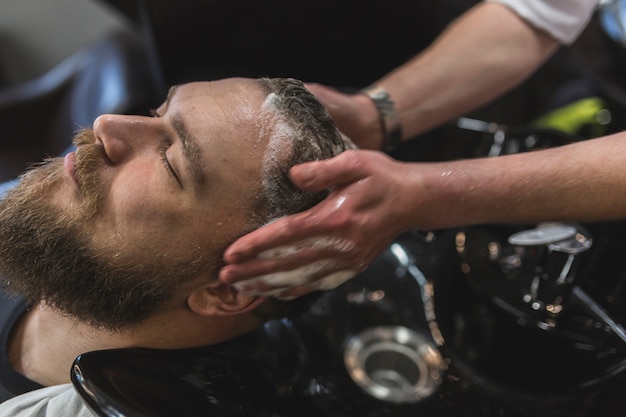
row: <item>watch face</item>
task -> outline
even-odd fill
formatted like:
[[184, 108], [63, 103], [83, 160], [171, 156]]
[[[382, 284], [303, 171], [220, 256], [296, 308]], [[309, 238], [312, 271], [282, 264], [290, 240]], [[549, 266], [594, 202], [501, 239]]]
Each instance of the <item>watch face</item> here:
[[383, 100], [385, 99], [387, 95], [386, 91], [380, 88], [374, 88], [372, 89], [368, 89], [362, 90], [362, 92], [373, 100], [376, 101]]
[[559, 224], [541, 226], [537, 228], [516, 233], [508, 237], [508, 242], [513, 245], [526, 246], [544, 245], [559, 242], [573, 237], [577, 232], [576, 228], [572, 226]]
[[385, 90], [381, 88], [376, 88], [378, 89], [373, 90], [371, 94], [372, 94], [372, 97], [379, 100], [384, 100], [389, 98], [388, 94]]
[[386, 119], [395, 113], [394, 107], [388, 93], [384, 88], [380, 87], [374, 87], [374, 88], [362, 90], [374, 103], [381, 114]]

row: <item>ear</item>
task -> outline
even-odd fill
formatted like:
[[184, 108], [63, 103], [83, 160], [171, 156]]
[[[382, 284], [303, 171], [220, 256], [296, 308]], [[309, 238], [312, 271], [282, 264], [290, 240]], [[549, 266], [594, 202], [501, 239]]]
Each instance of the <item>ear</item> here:
[[245, 296], [234, 287], [217, 281], [202, 286], [197, 288], [188, 296], [187, 301], [188, 306], [195, 314], [206, 316], [223, 316], [244, 314], [252, 310], [262, 303], [265, 299], [261, 297]]

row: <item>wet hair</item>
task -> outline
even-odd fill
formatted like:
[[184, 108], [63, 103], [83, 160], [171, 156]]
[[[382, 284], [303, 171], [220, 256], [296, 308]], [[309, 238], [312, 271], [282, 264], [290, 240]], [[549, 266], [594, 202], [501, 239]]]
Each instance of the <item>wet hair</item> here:
[[[261, 130], [270, 137], [263, 166], [261, 191], [256, 199], [251, 220], [255, 228], [280, 217], [300, 212], [312, 207], [327, 196], [328, 191], [306, 192], [296, 187], [290, 180], [288, 174], [290, 168], [301, 163], [331, 158], [351, 147], [342, 137], [325, 108], [304, 86], [301, 81], [290, 78], [265, 78], [258, 80], [268, 95], [264, 107], [270, 117], [262, 117], [261, 122], [266, 124]], [[307, 310], [318, 297], [319, 293], [314, 293], [289, 301], [271, 299], [253, 312], [261, 321], [296, 316]]]
[[[328, 192], [305, 192], [293, 185], [288, 176], [289, 169], [295, 165], [305, 162], [331, 158], [346, 149], [346, 144], [323, 105], [306, 89], [301, 81], [290, 78], [263, 78], [258, 81], [268, 94], [264, 109], [275, 117], [273, 122], [263, 128], [270, 137], [262, 175], [262, 190], [257, 198], [253, 213], [254, 219], [262, 224], [280, 217], [306, 210], [322, 200]], [[270, 118], [261, 118], [266, 124]]]

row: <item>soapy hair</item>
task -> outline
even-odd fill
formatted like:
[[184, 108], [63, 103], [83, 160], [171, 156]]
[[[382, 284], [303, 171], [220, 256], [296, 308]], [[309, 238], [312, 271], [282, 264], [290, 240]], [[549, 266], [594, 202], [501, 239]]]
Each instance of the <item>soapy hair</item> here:
[[[343, 138], [324, 107], [304, 86], [302, 82], [288, 78], [262, 78], [260, 83], [268, 95], [263, 106], [264, 115], [259, 118], [261, 133], [270, 136], [262, 164], [261, 179], [262, 183], [261, 190], [256, 199], [251, 220], [255, 228], [283, 216], [296, 213], [310, 208], [327, 196], [328, 191], [314, 192], [305, 192], [293, 185], [288, 176], [289, 169], [297, 164], [330, 158], [353, 146], [348, 140]], [[252, 312], [261, 321], [297, 315], [306, 310], [317, 299], [317, 294], [313, 293], [295, 300], [285, 301], [271, 298]]]
[[301, 81], [289, 78], [263, 78], [258, 81], [268, 94], [263, 110], [274, 117], [262, 117], [263, 122], [271, 121], [264, 129], [269, 138], [262, 169], [262, 187], [253, 210], [254, 220], [260, 225], [280, 217], [305, 210], [313, 206], [326, 196], [328, 192], [305, 192], [293, 185], [288, 176], [289, 169], [295, 165], [305, 162], [330, 158], [346, 150], [347, 146], [328, 113], [321, 103], [306, 89]]

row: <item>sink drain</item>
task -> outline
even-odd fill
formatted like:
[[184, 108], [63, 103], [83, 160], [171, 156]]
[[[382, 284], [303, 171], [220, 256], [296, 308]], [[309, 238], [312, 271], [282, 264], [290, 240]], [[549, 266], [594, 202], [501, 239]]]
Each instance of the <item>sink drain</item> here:
[[401, 326], [381, 326], [367, 329], [352, 337], [349, 341], [344, 352], [344, 362], [349, 374], [355, 383], [366, 392], [377, 399], [395, 403], [414, 403], [428, 397], [436, 391], [442, 380], [445, 365], [440, 353], [435, 344], [429, 339], [415, 331]]

